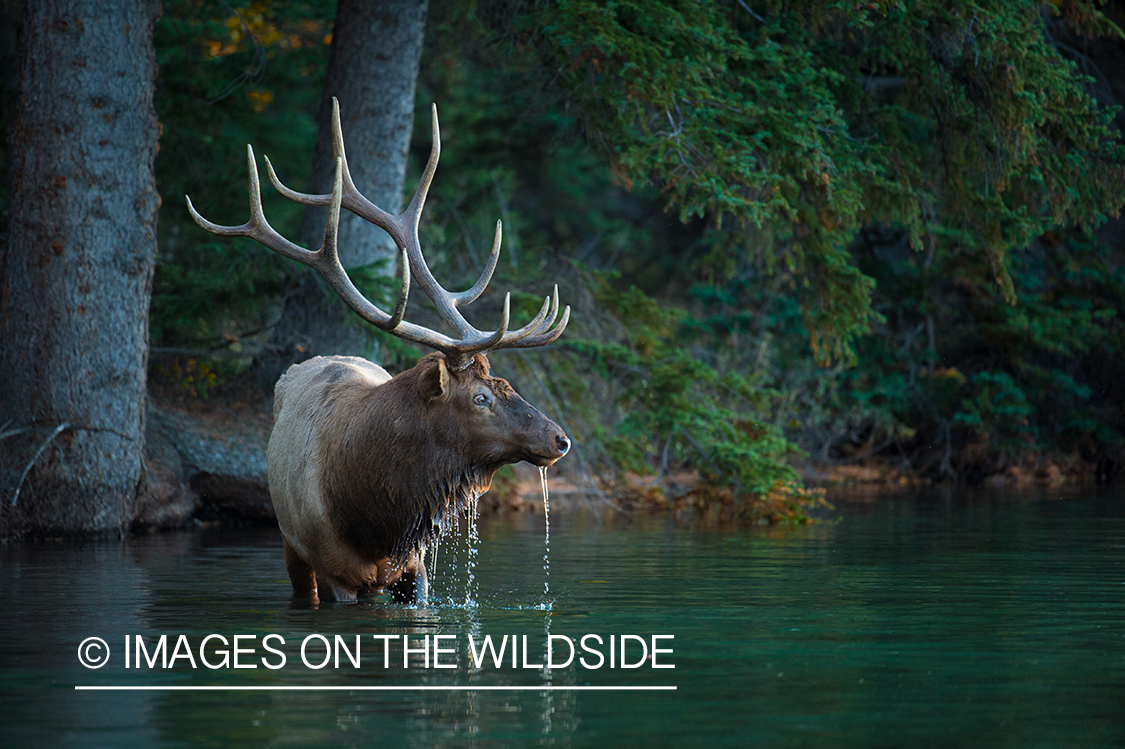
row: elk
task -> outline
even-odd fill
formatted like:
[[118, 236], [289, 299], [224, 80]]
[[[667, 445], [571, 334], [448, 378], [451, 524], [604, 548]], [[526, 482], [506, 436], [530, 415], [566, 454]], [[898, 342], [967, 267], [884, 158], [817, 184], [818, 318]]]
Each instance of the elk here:
[[[336, 166], [332, 194], [303, 194], [283, 186], [267, 157], [269, 180], [282, 195], [302, 205], [330, 207], [321, 249], [309, 251], [287, 240], [269, 225], [262, 210], [258, 174], [253, 148], [248, 145], [251, 218], [241, 226], [219, 226], [202, 217], [187, 198], [190, 215], [204, 229], [219, 236], [250, 237], [277, 253], [316, 269], [348, 307], [374, 327], [436, 350], [396, 377], [365, 359], [347, 356], [319, 356], [291, 366], [275, 384], [274, 422], [267, 449], [269, 490], [282, 535], [285, 564], [296, 595], [353, 602], [361, 591], [389, 590], [396, 599], [424, 604], [428, 593], [425, 549], [440, 537], [443, 526], [465, 512], [488, 487], [501, 466], [525, 460], [537, 466], [550, 466], [567, 453], [571, 443], [560, 427], [528, 403], [504, 380], [490, 375], [487, 351], [543, 346], [557, 340], [569, 322], [569, 305], [556, 327], [559, 305], [557, 284], [534, 319], [518, 330], [509, 330], [510, 294], [506, 294], [499, 328], [484, 332], [471, 325], [458, 309], [482, 296], [499, 259], [502, 227], [498, 221], [491, 254], [478, 281], [465, 292], [449, 292], [436, 281], [422, 253], [418, 232], [420, 216], [441, 152], [436, 105], [432, 109], [432, 147], [425, 171], [407, 208], [397, 216], [382, 210], [358, 192], [349, 173], [340, 123], [339, 104], [333, 100], [333, 132]], [[394, 310], [389, 314], [361, 295], [337, 258], [337, 234], [341, 207], [388, 232], [398, 248], [401, 282]], [[403, 320], [412, 279], [416, 279], [456, 338]]]

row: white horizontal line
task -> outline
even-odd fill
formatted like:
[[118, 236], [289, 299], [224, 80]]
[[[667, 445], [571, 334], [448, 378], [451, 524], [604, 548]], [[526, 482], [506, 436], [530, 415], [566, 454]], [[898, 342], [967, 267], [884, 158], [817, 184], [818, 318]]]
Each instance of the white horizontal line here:
[[77, 685], [73, 688], [77, 691], [271, 691], [433, 691], [675, 691], [678, 687], [673, 685], [649, 686], [575, 686], [553, 685], [518, 686], [471, 686], [467, 685], [439, 686], [418, 685], [408, 686], [203, 686], [91, 686]]

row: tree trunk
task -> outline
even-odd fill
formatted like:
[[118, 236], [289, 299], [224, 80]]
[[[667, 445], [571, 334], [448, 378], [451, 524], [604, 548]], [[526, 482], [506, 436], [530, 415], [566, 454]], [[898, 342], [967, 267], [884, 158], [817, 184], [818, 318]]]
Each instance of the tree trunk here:
[[159, 129], [153, 105], [154, 61], [153, 28], [160, 11], [159, 0], [27, 0], [24, 11], [20, 59], [20, 97], [8, 137], [12, 156], [9, 240], [0, 253], [0, 527], [0, 534], [123, 531], [131, 522], [143, 468], [148, 313], [156, 245], [157, 196], [153, 168]]
[[[21, 22], [22, 4], [21, 0], [0, 0], [0, 185], [6, 188], [9, 183], [8, 131], [14, 118], [18, 87], [19, 33]], [[0, 196], [0, 249], [6, 244], [8, 219], [5, 199]]]
[[[414, 101], [428, 0], [339, 0], [315, 151], [311, 193], [330, 193], [335, 165], [332, 142], [332, 97], [339, 99], [343, 132], [350, 171], [359, 190], [380, 207], [396, 214], [401, 209], [408, 153], [413, 125]], [[305, 271], [284, 306], [283, 316], [271, 339], [270, 352], [258, 359], [255, 381], [269, 390], [287, 366], [317, 355], [348, 354], [375, 357], [376, 351], [364, 324], [340, 302], [317, 275]], [[385, 261], [384, 274], [393, 276], [396, 250], [388, 234], [345, 211], [341, 217], [338, 245], [342, 266], [349, 268]], [[316, 248], [323, 240], [327, 209], [309, 208], [300, 230], [305, 245]]]

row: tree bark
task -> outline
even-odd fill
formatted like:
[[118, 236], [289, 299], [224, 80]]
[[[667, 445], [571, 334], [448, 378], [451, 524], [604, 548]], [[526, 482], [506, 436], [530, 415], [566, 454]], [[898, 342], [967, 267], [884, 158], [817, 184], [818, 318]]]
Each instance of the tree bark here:
[[[408, 153], [413, 126], [414, 100], [428, 4], [427, 0], [339, 0], [315, 151], [311, 193], [330, 193], [335, 165], [332, 141], [332, 97], [340, 101], [341, 121], [350, 171], [358, 189], [381, 208], [396, 213], [401, 210]], [[283, 371], [292, 364], [317, 355], [346, 354], [375, 357], [377, 353], [363, 325], [313, 272], [304, 272], [289, 297], [267, 353], [257, 361], [256, 383], [270, 389]], [[393, 275], [397, 252], [389, 236], [380, 229], [345, 211], [341, 217], [338, 244], [342, 266], [349, 268], [385, 261], [385, 275]], [[309, 208], [300, 231], [306, 246], [318, 247], [323, 239], [327, 209]]]
[[154, 68], [153, 27], [161, 9], [158, 0], [26, 0], [20, 56], [20, 96], [10, 133], [11, 173], [9, 238], [0, 255], [0, 426], [0, 535], [122, 531], [131, 523], [143, 471], [148, 315], [156, 247], [157, 195], [153, 169], [159, 129], [153, 105]]

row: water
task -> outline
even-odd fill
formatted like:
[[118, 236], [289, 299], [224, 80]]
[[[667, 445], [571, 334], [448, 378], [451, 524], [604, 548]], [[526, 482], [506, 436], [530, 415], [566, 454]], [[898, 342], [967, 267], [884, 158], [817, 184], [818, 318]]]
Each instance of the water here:
[[543, 496], [545, 527], [545, 548], [543, 558], [543, 568], [545, 573], [544, 588], [544, 597], [549, 596], [550, 590], [549, 586], [550, 578], [550, 527], [549, 494], [548, 485], [546, 477], [547, 467], [542, 465], [539, 469], [541, 480], [541, 487]]
[[[476, 606], [401, 607], [385, 597], [312, 609], [292, 604], [276, 530], [230, 529], [141, 536], [122, 544], [41, 542], [0, 546], [0, 590], [6, 611], [0, 633], [0, 697], [3, 745], [159, 747], [247, 745], [418, 746], [477, 744], [499, 746], [921, 746], [1104, 747], [1125, 745], [1125, 495], [1090, 491], [1079, 494], [956, 495], [837, 502], [839, 522], [816, 527], [739, 532], [680, 524], [670, 517], [599, 519], [586, 514], [556, 513], [551, 610], [543, 610], [543, 528], [537, 514], [480, 519]], [[192, 647], [209, 634], [256, 635], [255, 669], [123, 669], [124, 635], [187, 635]], [[548, 635], [669, 635], [671, 669], [545, 668], [542, 647]], [[387, 669], [375, 636], [409, 635], [411, 648], [438, 634], [460, 644], [468, 636], [528, 636], [530, 668], [474, 666], [462, 651], [454, 669], [426, 668], [418, 652], [403, 669], [402, 647], [392, 646]], [[74, 685], [270, 685], [346, 687], [342, 692], [85, 692]], [[300, 642], [311, 633], [363, 644], [362, 665], [310, 669], [300, 662]], [[90, 635], [103, 637], [113, 652], [107, 667], [90, 671], [77, 664], [77, 645]], [[285, 638], [286, 666], [275, 671], [263, 666], [261, 639], [272, 632]], [[447, 535], [445, 558], [434, 585], [462, 585], [451, 560], [456, 546]], [[583, 686], [678, 686], [676, 691], [567, 691]], [[444, 687], [452, 684], [475, 691], [356, 691], [369, 686]], [[531, 691], [484, 691], [505, 684], [536, 687]], [[325, 656], [317, 640], [307, 648], [314, 662]]]
[[[433, 540], [432, 551], [432, 557], [427, 569], [429, 575], [437, 575], [438, 571], [438, 562], [441, 537], [440, 535]], [[444, 533], [444, 526], [442, 529], [442, 533]]]
[[475, 575], [480, 542], [477, 523], [478, 519], [478, 497], [473, 496], [467, 508], [467, 552], [466, 557], [467, 581], [465, 589], [464, 607], [476, 606], [477, 596], [477, 584]]

